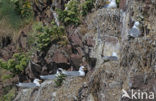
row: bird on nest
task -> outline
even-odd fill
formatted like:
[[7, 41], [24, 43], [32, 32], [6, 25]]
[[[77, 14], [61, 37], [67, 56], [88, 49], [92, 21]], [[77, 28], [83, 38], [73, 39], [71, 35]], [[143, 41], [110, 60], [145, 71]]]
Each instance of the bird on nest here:
[[63, 74], [63, 75], [68, 76], [76, 76], [74, 77], [79, 76], [85, 76], [87, 72], [88, 71], [86, 67], [82, 66], [80, 66], [79, 71], [67, 71], [61, 68], [58, 68], [57, 72], [55, 73], [57, 74], [48, 75], [40, 76], [41, 79], [46, 80], [53, 80], [59, 76]]
[[109, 0], [105, 2], [106, 6], [105, 4], [104, 8], [117, 8], [117, 5], [116, 0]]
[[33, 79], [35, 80], [31, 83], [20, 83], [20, 82], [17, 84], [15, 85], [22, 88], [32, 88], [39, 87], [43, 81], [39, 79]]
[[130, 38], [136, 38], [140, 36], [141, 34], [141, 32], [139, 26], [140, 25], [139, 21], [136, 21], [131, 29], [130, 29], [128, 34], [130, 35], [128, 35], [129, 37]]
[[77, 77], [78, 76], [82, 77], [85, 76], [88, 71], [88, 69], [86, 67], [82, 66], [80, 66], [79, 71], [67, 71], [61, 68], [58, 68], [58, 71], [59, 69], [62, 73], [63, 74], [67, 76], [72, 76]]
[[41, 79], [46, 80], [54, 80], [54, 79], [62, 74], [62, 71], [58, 69], [56, 73], [57, 74], [48, 75], [44, 75], [40, 76]]
[[104, 62], [113, 61], [117, 61], [118, 59], [118, 57], [116, 52], [114, 52], [113, 51], [112, 56], [104, 56], [103, 58]]

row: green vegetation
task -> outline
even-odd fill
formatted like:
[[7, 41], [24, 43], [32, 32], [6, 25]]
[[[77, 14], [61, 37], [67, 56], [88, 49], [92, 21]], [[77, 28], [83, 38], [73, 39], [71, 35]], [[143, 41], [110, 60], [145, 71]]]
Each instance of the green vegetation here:
[[16, 92], [16, 88], [12, 88], [11, 90], [8, 90], [6, 91], [10, 91], [8, 92], [4, 95], [1, 97], [0, 96], [0, 101], [12, 101], [15, 96]]
[[82, 16], [84, 16], [88, 14], [88, 12], [92, 12], [91, 11], [94, 6], [94, 0], [85, 0], [85, 2], [81, 4], [81, 12]]
[[19, 74], [24, 70], [28, 63], [29, 59], [27, 55], [28, 54], [20, 53], [15, 53], [12, 58], [5, 62], [1, 60], [0, 61], [0, 68], [2, 68], [8, 70], [14, 74]]
[[91, 11], [94, 6], [94, 4], [95, 0], [86, 0], [81, 4], [76, 0], [71, 0], [66, 6], [65, 10], [63, 10], [57, 9], [57, 13], [59, 17], [59, 19], [63, 24], [64, 22], [65, 26], [69, 25], [73, 25], [78, 26], [80, 23], [80, 17], [82, 16], [86, 16], [90, 11], [91, 13]]
[[35, 24], [34, 27], [34, 33], [36, 33], [35, 36], [36, 34], [36, 39], [35, 39], [36, 41], [37, 49], [41, 51], [43, 51], [47, 50], [48, 46], [50, 45], [52, 41], [60, 41], [63, 37], [64, 35], [65, 37], [65, 31], [63, 26], [59, 26], [59, 28], [53, 21], [51, 26], [46, 25], [48, 26], [43, 26], [43, 24], [41, 23]]
[[33, 14], [32, 5], [31, 7], [31, 2], [22, 0], [11, 0], [14, 1], [15, 6], [15, 10], [18, 14], [19, 15], [23, 18], [28, 18], [32, 16]]
[[120, 0], [116, 0], [117, 6], [118, 8], [119, 6]]
[[31, 19], [32, 19], [33, 12], [31, 4], [28, 0], [2, 0], [0, 3], [0, 20], [5, 19], [6, 19], [7, 23], [11, 25], [12, 27], [17, 29], [21, 27], [24, 24], [28, 23], [30, 20]]
[[2, 80], [3, 81], [4, 81], [13, 77], [13, 75], [9, 74], [4, 74], [4, 76], [3, 74], [1, 78]]
[[61, 86], [63, 82], [64, 81], [66, 76], [63, 74], [59, 74], [61, 75], [58, 75], [56, 79], [54, 81], [57, 87]]
[[63, 10], [57, 10], [58, 16], [59, 16], [59, 20], [65, 24], [67, 27], [67, 25], [71, 25], [72, 24], [76, 26], [80, 24], [79, 14], [80, 16], [79, 11], [79, 3], [77, 0], [73, 0], [69, 2], [70, 3], [66, 5], [66, 8], [68, 8], [62, 11]]

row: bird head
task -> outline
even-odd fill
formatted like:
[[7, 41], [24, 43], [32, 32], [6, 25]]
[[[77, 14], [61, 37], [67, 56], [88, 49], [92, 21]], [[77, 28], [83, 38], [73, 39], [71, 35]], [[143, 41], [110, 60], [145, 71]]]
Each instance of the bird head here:
[[58, 68], [57, 71], [57, 73], [62, 73], [63, 69], [62, 68]]
[[136, 21], [134, 24], [134, 26], [139, 27], [140, 24], [139, 21]]
[[82, 72], [86, 74], [88, 71], [88, 69], [86, 67], [82, 66], [80, 66], [79, 71], [80, 72]]
[[33, 84], [34, 82], [37, 86], [41, 86], [40, 85], [43, 81], [39, 79], [34, 79]]
[[117, 54], [118, 53], [114, 52], [113, 51], [112, 56], [116, 56], [117, 58]]
[[61, 69], [63, 68], [58, 68], [56, 74], [58, 76], [65, 73], [65, 70]]

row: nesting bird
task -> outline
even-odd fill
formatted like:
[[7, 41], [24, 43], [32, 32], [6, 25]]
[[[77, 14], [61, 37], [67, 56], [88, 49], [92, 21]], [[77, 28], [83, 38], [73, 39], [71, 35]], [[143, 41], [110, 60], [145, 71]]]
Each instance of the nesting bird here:
[[41, 85], [42, 81], [43, 80], [38, 79], [34, 79], [33, 83], [20, 83], [16, 84], [16, 86], [24, 88], [30, 88], [39, 87]]
[[80, 66], [79, 71], [67, 71], [61, 68], [59, 68], [60, 72], [61, 70], [63, 74], [67, 76], [85, 76], [87, 72], [87, 68], [83, 66]]
[[[80, 66], [79, 71], [67, 71], [61, 68], [58, 69], [56, 73], [57, 74], [50, 75], [40, 76], [41, 79], [46, 80], [53, 80], [63, 74], [63, 75], [68, 76], [77, 76], [75, 77], [80, 76], [85, 76], [87, 72], [87, 68], [83, 66]], [[24, 88], [31, 88], [40, 87], [42, 82], [42, 80], [38, 79], [34, 79], [33, 83], [21, 83], [15, 84], [19, 87]]]
[[83, 66], [82, 65], [79, 69], [79, 71], [67, 71], [61, 68], [58, 68], [57, 73], [52, 75], [48, 75], [40, 76], [41, 79], [46, 80], [53, 80], [59, 76], [63, 74], [66, 76], [85, 76], [87, 71], [87, 70], [88, 69]]
[[137, 21], [136, 21], [133, 26], [130, 30], [129, 32], [129, 36], [133, 38], [139, 37], [141, 34], [139, 27], [140, 23]]
[[56, 73], [57, 74], [49, 75], [40, 76], [41, 79], [46, 80], [53, 80], [57, 77], [62, 74], [62, 71], [58, 69]]
[[106, 6], [105, 4], [104, 8], [117, 8], [117, 5], [116, 0], [108, 0], [110, 1], [106, 1]]
[[103, 58], [104, 62], [111, 61], [117, 61], [118, 59], [117, 53], [115, 51], [114, 53], [113, 51], [112, 56], [104, 56]]

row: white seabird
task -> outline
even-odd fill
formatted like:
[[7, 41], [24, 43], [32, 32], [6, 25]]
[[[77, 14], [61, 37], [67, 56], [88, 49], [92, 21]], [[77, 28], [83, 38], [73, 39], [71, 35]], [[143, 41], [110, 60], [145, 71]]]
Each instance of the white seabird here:
[[19, 87], [26, 88], [30, 88], [39, 87], [41, 82], [41, 80], [39, 79], [34, 79], [33, 83], [21, 83], [15, 84]]
[[105, 5], [104, 8], [117, 8], [116, 0], [110, 0], [106, 2], [109, 3]]
[[56, 78], [57, 77], [62, 74], [62, 71], [58, 69], [56, 73], [57, 74], [48, 75], [40, 76], [41, 79], [46, 80], [52, 80]]
[[140, 36], [141, 34], [139, 27], [140, 23], [137, 21], [136, 21], [133, 26], [130, 30], [129, 32], [129, 36], [135, 38]]
[[104, 56], [103, 58], [104, 62], [109, 61], [117, 61], [118, 59], [117, 53], [115, 51], [114, 53], [113, 51], [112, 56]]
[[108, 58], [113, 61], [117, 61], [118, 59], [117, 53], [115, 52], [114, 52], [111, 54], [113, 55]]
[[79, 71], [67, 71], [61, 68], [58, 69], [62, 71], [62, 75], [63, 74], [67, 76], [85, 76], [86, 74], [87, 68], [83, 66], [80, 66]]

